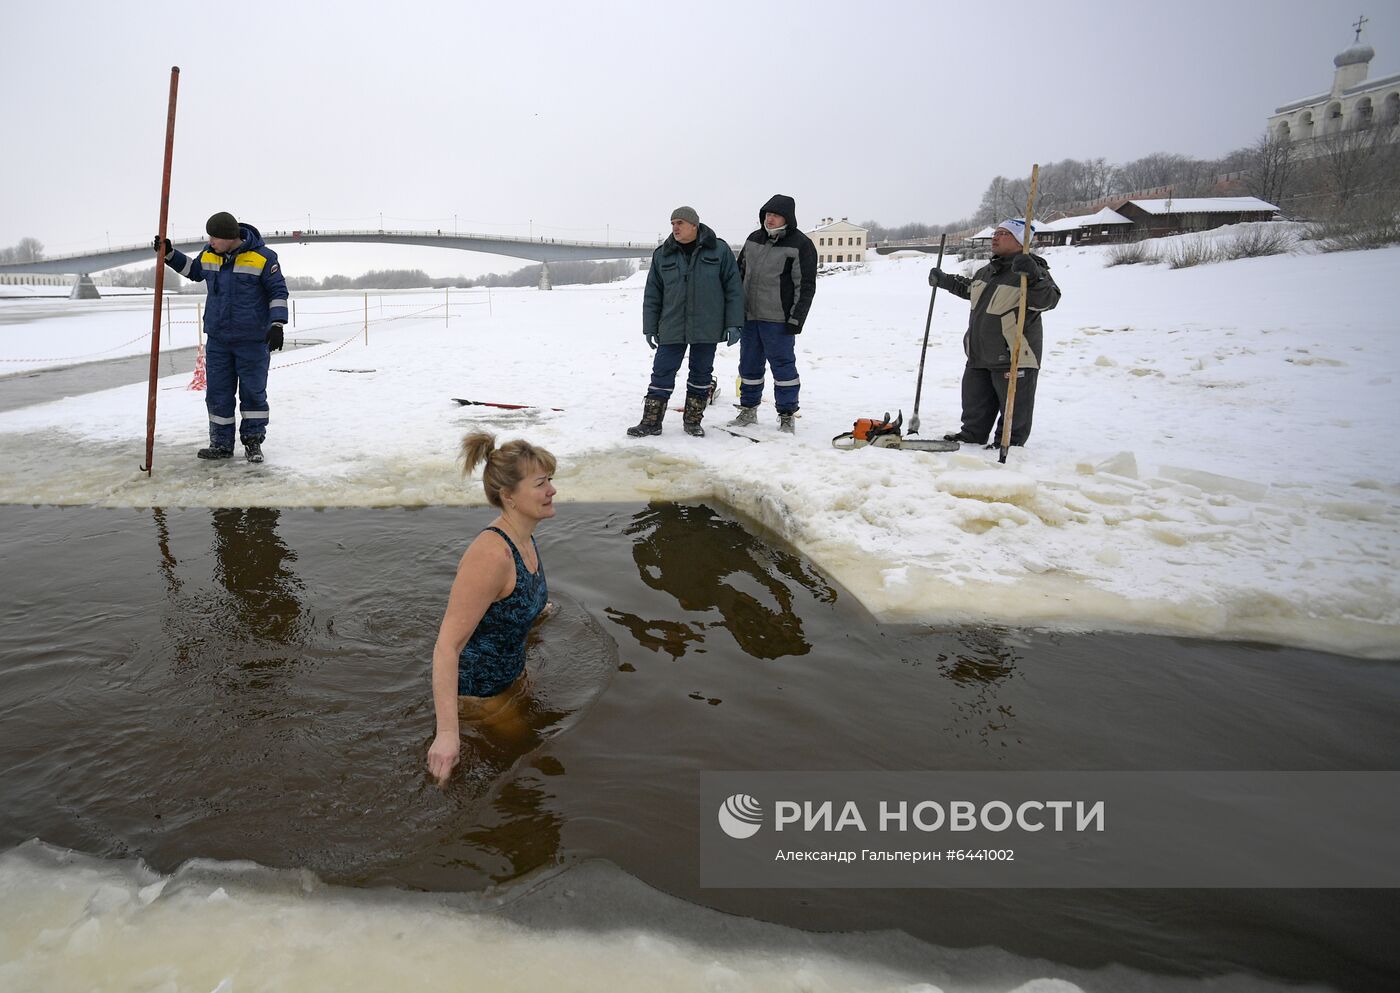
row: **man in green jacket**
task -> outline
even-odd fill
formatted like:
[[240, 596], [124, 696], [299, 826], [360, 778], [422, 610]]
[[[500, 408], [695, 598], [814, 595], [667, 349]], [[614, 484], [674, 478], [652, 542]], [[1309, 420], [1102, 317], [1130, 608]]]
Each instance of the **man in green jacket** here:
[[702, 418], [710, 396], [714, 356], [720, 340], [732, 344], [739, 339], [744, 319], [743, 288], [730, 246], [699, 220], [697, 211], [684, 205], [671, 213], [672, 234], [652, 255], [643, 301], [643, 333], [648, 345], [655, 350], [650, 385], [646, 395], [641, 422], [627, 429], [628, 436], [641, 437], [662, 434], [661, 423], [681, 364], [689, 348], [689, 364], [682, 426], [688, 435], [703, 436]]
[[[1021, 295], [1021, 276], [1026, 276], [1026, 314], [1017, 373], [1018, 382], [1009, 444], [1025, 445], [1031, 430], [1043, 335], [1041, 313], [1056, 307], [1062, 293], [1049, 273], [1049, 265], [1042, 257], [1022, 251], [1024, 240], [1033, 237], [1022, 218], [1011, 218], [996, 227], [992, 241], [992, 259], [969, 279], [933, 268], [928, 282], [971, 301], [972, 307], [964, 344], [967, 361], [962, 380], [962, 424], [960, 430], [944, 435], [945, 439], [983, 445], [1005, 408]], [[1003, 428], [997, 424], [992, 447], [998, 445]]]

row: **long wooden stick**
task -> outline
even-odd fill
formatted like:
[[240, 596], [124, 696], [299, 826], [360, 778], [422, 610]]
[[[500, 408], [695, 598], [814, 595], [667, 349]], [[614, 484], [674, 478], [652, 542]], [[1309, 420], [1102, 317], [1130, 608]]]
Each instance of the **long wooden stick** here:
[[[1021, 296], [1019, 306], [1015, 341], [1012, 353], [1006, 402], [1003, 417], [1003, 428], [999, 451], [999, 463], [1005, 464], [1009, 449], [1015, 398], [1025, 321], [1028, 307], [1028, 279], [1024, 273], [1020, 277]], [[1029, 255], [1033, 237], [1032, 232], [1033, 213], [1038, 177], [1038, 164], [1033, 164], [1028, 199], [1024, 220], [1025, 228], [1023, 233], [1022, 254]]]
[[169, 90], [168, 109], [157, 241], [154, 248], [156, 264], [150, 367], [149, 372], [145, 463], [138, 468], [149, 476], [152, 468], [155, 425], [161, 311], [165, 267], [164, 248], [167, 231], [168, 208], [179, 73], [179, 67], [171, 67]]
[[[922, 382], [935, 299], [938, 287], [936, 283], [932, 288], [922, 347], [913, 413], [909, 425], [909, 434], [917, 434], [920, 426], [919, 416]], [[943, 259], [947, 236], [946, 232], [940, 236], [938, 259], [936, 266], [940, 271]]]

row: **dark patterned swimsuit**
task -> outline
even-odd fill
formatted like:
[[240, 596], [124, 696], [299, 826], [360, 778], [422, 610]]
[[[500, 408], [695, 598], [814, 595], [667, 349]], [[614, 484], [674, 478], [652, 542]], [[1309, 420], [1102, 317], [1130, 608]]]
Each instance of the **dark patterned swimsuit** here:
[[536, 553], [537, 571], [532, 575], [526, 568], [520, 552], [507, 534], [498, 528], [488, 527], [503, 538], [511, 548], [516, 572], [514, 588], [508, 597], [491, 603], [459, 657], [458, 694], [481, 697], [494, 696], [506, 690], [523, 672], [525, 664], [525, 645], [528, 632], [547, 603], [547, 588], [543, 566], [533, 536], [530, 541]]

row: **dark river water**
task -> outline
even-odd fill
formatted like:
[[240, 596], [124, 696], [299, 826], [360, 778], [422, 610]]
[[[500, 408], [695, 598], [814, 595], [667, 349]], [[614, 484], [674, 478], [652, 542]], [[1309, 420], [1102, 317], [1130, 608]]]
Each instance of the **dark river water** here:
[[537, 534], [558, 613], [534, 637], [529, 740], [511, 745], [469, 737], [463, 769], [440, 791], [422, 771], [434, 721], [428, 680], [431, 649], [456, 564], [468, 540], [494, 515], [485, 509], [368, 510], [0, 508], [4, 561], [0, 655], [0, 850], [32, 838], [106, 858], [138, 857], [165, 873], [194, 856], [310, 869], [331, 883], [471, 892], [550, 866], [603, 857], [656, 888], [701, 905], [812, 930], [901, 929], [939, 946], [989, 946], [1087, 968], [1115, 961], [1151, 972], [1204, 976], [1236, 971], [1377, 990], [1400, 978], [1400, 952], [1392, 938], [1400, 903], [1394, 890], [708, 890], [698, 888], [697, 774], [716, 770], [1390, 770], [1400, 756], [1400, 666], [1289, 649], [1150, 637], [880, 625], [808, 562], [731, 514], [701, 505], [566, 505]]

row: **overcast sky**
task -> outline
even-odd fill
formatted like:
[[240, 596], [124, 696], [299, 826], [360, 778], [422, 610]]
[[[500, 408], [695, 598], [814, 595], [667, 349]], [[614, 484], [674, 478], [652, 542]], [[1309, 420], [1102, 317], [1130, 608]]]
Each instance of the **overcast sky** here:
[[[1330, 87], [1333, 55], [1351, 43], [1356, 12], [1316, 0], [1008, 3], [708, 1], [700, 4], [596, 2], [438, 3], [123, 4], [30, 1], [6, 6], [1, 27], [0, 246], [34, 235], [54, 254], [140, 241], [156, 228], [169, 67], [181, 66], [171, 205], [172, 232], [199, 234], [208, 214], [224, 208], [264, 229], [369, 227], [433, 229], [513, 233], [569, 238], [647, 239], [666, 229], [671, 208], [687, 202], [723, 237], [738, 239], [755, 225], [759, 205], [776, 191], [793, 195], [804, 228], [823, 216], [942, 223], [970, 215], [993, 175], [1026, 175], [1032, 162], [1102, 156], [1119, 163], [1160, 149], [1211, 158], [1254, 140], [1277, 105]], [[365, 259], [442, 274], [516, 268], [520, 262], [436, 250], [320, 248], [293, 250], [306, 275], [363, 269]], [[1377, 50], [1372, 77], [1400, 70], [1400, 0], [1369, 0], [1364, 39]]]

